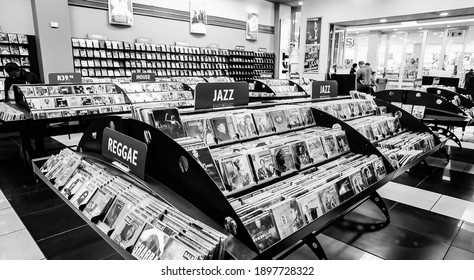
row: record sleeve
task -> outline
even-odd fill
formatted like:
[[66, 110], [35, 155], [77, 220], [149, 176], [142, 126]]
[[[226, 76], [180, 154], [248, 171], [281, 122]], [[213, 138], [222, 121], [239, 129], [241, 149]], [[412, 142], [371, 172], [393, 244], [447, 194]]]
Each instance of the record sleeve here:
[[323, 147], [328, 158], [330, 158], [337, 155], [338, 153], [338, 147], [334, 135], [330, 134], [320, 137], [322, 138]]
[[304, 124], [306, 126], [314, 125], [316, 123], [314, 119], [314, 117], [312, 111], [310, 107], [301, 107], [299, 108], [301, 117]]
[[287, 117], [288, 123], [292, 129], [295, 128], [303, 126], [303, 123], [302, 118], [300, 114], [300, 110], [296, 107], [292, 108], [289, 108], [285, 110], [285, 113]]
[[280, 132], [287, 131], [289, 128], [288, 122], [285, 114], [284, 110], [272, 110], [274, 111], [270, 111], [269, 113], [272, 119], [273, 123], [275, 127], [276, 132]]
[[367, 183], [363, 180], [361, 171], [359, 170], [349, 175], [349, 179], [351, 183], [351, 185], [353, 189], [355, 194], [356, 194], [362, 191], [366, 188], [368, 187]]
[[282, 176], [280, 175], [285, 174], [294, 170], [295, 170], [295, 165], [294, 160], [291, 149], [288, 145], [282, 145], [273, 148], [270, 150], [272, 154], [276, 169], [277, 173], [277, 175]]
[[362, 166], [361, 173], [362, 173], [362, 177], [365, 182], [366, 185], [369, 186], [377, 182], [377, 178], [374, 171], [372, 163], [369, 162]]
[[318, 192], [313, 191], [308, 193], [307, 194], [296, 198], [296, 200], [304, 221], [307, 225], [319, 217], [323, 214], [323, 207], [321, 204], [320, 199], [317, 193]]
[[324, 209], [324, 213], [328, 212], [333, 209], [340, 204], [338, 193], [335, 187], [334, 183], [329, 183], [326, 185], [321, 187], [321, 188], [318, 192], [319, 197]]
[[226, 192], [227, 191], [224, 185], [221, 177], [219, 172], [218, 171], [216, 166], [209, 149], [208, 147], [203, 147], [205, 148], [194, 149], [190, 151], [191, 154], [194, 158], [203, 168], [212, 179], [222, 192]]
[[192, 137], [201, 141], [205, 142], [204, 121], [201, 119], [195, 119], [191, 120], [185, 120], [183, 121], [183, 125], [186, 131], [186, 133], [188, 137]]
[[335, 135], [336, 141], [338, 145], [339, 151], [339, 153], [350, 151], [350, 147], [349, 146], [347, 137], [344, 131], [343, 133], [338, 133]]
[[373, 166], [375, 175], [379, 181], [380, 180], [382, 179], [386, 176], [386, 172], [385, 167], [381, 158], [376, 159], [378, 160], [373, 161]]
[[250, 234], [253, 240], [260, 252], [261, 252], [268, 248], [280, 240], [275, 224], [272, 218], [272, 216], [269, 212], [265, 212], [263, 215], [246, 223], [245, 226], [247, 230]]
[[226, 175], [227, 181], [233, 190], [251, 186], [255, 184], [255, 181], [247, 158], [244, 154], [239, 156], [235, 157], [225, 160], [223, 160], [222, 164], [224, 171]]
[[254, 121], [250, 112], [241, 112], [243, 113], [238, 113], [234, 114], [236, 130], [238, 134], [240, 139], [243, 139], [252, 137], [257, 136], [257, 132]]
[[296, 168], [299, 169], [304, 168], [304, 167], [309, 165], [312, 163], [312, 159], [309, 154], [307, 145], [305, 141], [298, 141], [298, 142], [290, 144], [290, 146], [293, 152], [295, 163]]
[[326, 159], [326, 155], [321, 141], [321, 137], [317, 136], [312, 136], [306, 140], [308, 151], [313, 163], [317, 163], [325, 160]]
[[231, 141], [237, 139], [233, 122], [231, 117], [229, 116], [224, 116], [220, 117], [214, 117], [209, 120], [212, 124], [213, 129], [215, 138], [216, 138], [218, 143], [223, 143]]
[[353, 196], [354, 195], [354, 191], [353, 190], [350, 182], [349, 177], [344, 177], [335, 182], [336, 189], [338, 193], [340, 201], [341, 202], [343, 202], [347, 200]]
[[185, 133], [178, 110], [177, 108], [168, 108], [164, 109], [153, 109], [153, 117], [155, 121], [155, 127], [172, 138], [174, 139], [179, 138], [186, 136]]
[[117, 226], [110, 237], [113, 240], [123, 248], [126, 249], [134, 245], [145, 225], [145, 223], [141, 217], [137, 213], [133, 212], [129, 212], [124, 218], [122, 222]]
[[415, 105], [414, 104], [412, 112], [413, 116], [417, 118], [418, 119], [422, 119], [424, 118], [425, 108], [427, 107], [423, 106]]
[[252, 164], [257, 180], [259, 183], [263, 181], [272, 179], [277, 177], [276, 173], [275, 164], [273, 161], [273, 158], [269, 150], [265, 149], [257, 150], [258, 151], [250, 152], [249, 154]]
[[279, 235], [281, 239], [283, 239], [295, 232], [304, 226], [303, 218], [302, 218], [297, 202], [293, 199], [287, 199], [277, 204], [273, 205], [269, 208], [276, 226]]
[[252, 114], [255, 121], [256, 127], [260, 136], [269, 134], [274, 133], [274, 125], [272, 120], [268, 112], [256, 111], [252, 113]]
[[98, 189], [94, 195], [91, 198], [87, 204], [83, 211], [85, 216], [89, 219], [91, 219], [102, 214], [106, 211], [107, 206], [109, 205], [113, 198], [111, 194], [107, 192], [102, 189]]

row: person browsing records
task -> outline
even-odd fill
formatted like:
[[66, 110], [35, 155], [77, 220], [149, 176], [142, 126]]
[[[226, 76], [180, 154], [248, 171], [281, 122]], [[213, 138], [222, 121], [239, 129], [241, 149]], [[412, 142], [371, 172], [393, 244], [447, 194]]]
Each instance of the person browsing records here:
[[358, 91], [370, 94], [371, 92], [371, 87], [370, 87], [372, 75], [372, 70], [370, 66], [371, 65], [366, 65], [364, 61], [359, 61], [359, 68], [356, 73], [357, 89]]
[[38, 84], [42, 82], [38, 76], [32, 72], [28, 72], [22, 69], [15, 63], [10, 62], [5, 65], [4, 68], [8, 76], [5, 80], [4, 86], [5, 98], [5, 102], [9, 101], [8, 92], [13, 84]]
[[357, 69], [358, 64], [357, 63], [353, 63], [352, 68], [350, 70], [350, 74], [356, 74], [357, 70], [356, 67]]

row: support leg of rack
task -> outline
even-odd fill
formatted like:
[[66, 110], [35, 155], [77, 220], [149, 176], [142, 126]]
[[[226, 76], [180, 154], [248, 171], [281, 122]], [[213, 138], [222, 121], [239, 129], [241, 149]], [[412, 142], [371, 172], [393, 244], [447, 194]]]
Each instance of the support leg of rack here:
[[311, 234], [304, 239], [304, 243], [309, 247], [318, 258], [320, 260], [327, 260], [327, 257], [324, 250], [314, 234]]
[[371, 194], [370, 199], [382, 212], [385, 216], [386, 217], [386, 221], [381, 223], [378, 223], [375, 225], [381, 228], [382, 228], [386, 226], [390, 223], [390, 215], [387, 207], [383, 200], [377, 192], [375, 192]]

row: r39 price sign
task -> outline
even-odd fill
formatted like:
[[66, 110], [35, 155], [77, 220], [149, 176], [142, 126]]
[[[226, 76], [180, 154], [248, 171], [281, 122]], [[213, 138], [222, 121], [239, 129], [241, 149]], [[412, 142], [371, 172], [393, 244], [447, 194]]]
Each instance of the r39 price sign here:
[[54, 84], [70, 84], [81, 83], [82, 79], [81, 74], [77, 73], [48, 73], [49, 83]]

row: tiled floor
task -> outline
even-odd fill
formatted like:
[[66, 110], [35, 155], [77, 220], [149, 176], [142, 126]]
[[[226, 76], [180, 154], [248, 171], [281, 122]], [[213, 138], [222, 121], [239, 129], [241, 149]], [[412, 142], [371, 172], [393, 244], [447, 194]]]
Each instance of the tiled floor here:
[[[391, 220], [390, 224], [384, 228], [375, 230], [371, 227], [373, 223], [385, 221], [385, 217], [372, 202], [367, 201], [320, 234], [318, 238], [330, 259], [378, 260], [383, 259], [474, 259], [474, 136], [471, 131], [466, 133], [464, 139], [472, 142], [463, 142], [464, 149], [460, 150], [453, 142], [448, 146], [452, 159], [448, 164], [444, 158], [433, 156], [426, 160], [427, 164], [419, 165], [382, 187], [379, 191], [389, 209]], [[19, 150], [17, 138], [0, 138], [0, 175], [0, 195], [0, 259], [122, 259], [119, 255], [88, 226], [44, 184], [36, 182], [18, 158]], [[309, 248], [302, 247], [291, 255], [287, 259], [317, 259]], [[56, 141], [72, 146], [77, 143], [79, 135], [73, 135], [71, 139], [67, 137], [53, 139], [48, 143], [57, 149], [63, 146]]]

